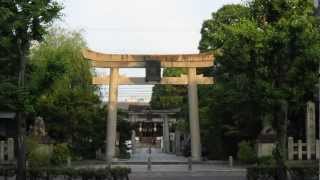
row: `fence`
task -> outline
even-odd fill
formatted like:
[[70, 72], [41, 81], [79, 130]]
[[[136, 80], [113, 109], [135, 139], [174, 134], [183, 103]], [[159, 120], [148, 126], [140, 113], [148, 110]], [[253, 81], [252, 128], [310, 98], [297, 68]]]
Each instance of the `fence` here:
[[315, 148], [311, 148], [312, 146], [305, 143], [301, 140], [298, 140], [296, 144], [294, 141], [294, 139], [293, 137], [289, 137], [288, 140], [288, 160], [305, 160], [320, 159], [320, 141], [316, 139], [316, 143]]
[[9, 138], [5, 141], [4, 140], [0, 141], [0, 164], [12, 163], [13, 162], [15, 158], [14, 153], [15, 155], [14, 150], [14, 140], [13, 138]]

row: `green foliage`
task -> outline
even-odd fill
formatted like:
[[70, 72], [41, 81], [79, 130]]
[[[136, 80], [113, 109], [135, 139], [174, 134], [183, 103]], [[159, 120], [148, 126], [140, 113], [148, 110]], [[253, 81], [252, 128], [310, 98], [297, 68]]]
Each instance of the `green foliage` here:
[[[251, 167], [247, 168], [247, 179], [250, 180], [255, 180], [274, 179], [279, 179], [279, 178], [277, 174], [277, 168], [274, 166], [262, 166], [258, 167]], [[315, 166], [292, 166], [294, 167], [290, 167], [287, 169], [289, 174], [291, 175], [292, 179], [316, 179], [319, 173], [318, 170], [319, 169]]]
[[27, 156], [28, 161], [31, 168], [36, 168], [53, 166], [57, 166], [66, 165], [67, 163], [67, 159], [72, 156], [69, 148], [67, 144], [64, 143], [52, 145], [40, 144], [38, 140], [36, 138], [32, 137], [28, 137], [26, 140], [26, 144], [27, 148], [28, 151]]
[[238, 146], [239, 146], [239, 148], [237, 156], [240, 162], [247, 164], [251, 164], [256, 162], [257, 158], [256, 153], [250, 142], [245, 141], [241, 141]]
[[[186, 101], [186, 97], [187, 93], [186, 88], [176, 85], [155, 85], [153, 88], [152, 98], [150, 103], [153, 109], [167, 109], [182, 108]], [[183, 74], [185, 74], [185, 69], [177, 68], [168, 68], [164, 70], [163, 75], [165, 77], [178, 77]]]
[[[291, 122], [288, 130], [289, 134], [297, 135], [303, 133], [301, 126], [304, 122], [305, 106], [306, 102], [314, 98], [315, 85], [317, 81], [317, 72], [320, 54], [320, 35], [317, 21], [313, 13], [313, 8], [310, 2], [302, 0], [284, 1], [273, 1], [253, 0], [245, 6], [239, 5], [228, 5], [214, 13], [211, 19], [204, 22], [202, 30], [202, 37], [199, 47], [201, 52], [215, 52], [215, 64], [213, 68], [204, 70], [205, 74], [215, 76], [215, 85], [207, 88], [199, 87], [200, 116], [203, 120], [201, 126], [210, 129], [202, 134], [207, 144], [222, 144], [224, 150], [233, 155], [237, 149], [236, 144], [242, 140], [254, 140], [261, 129], [262, 121], [268, 116], [277, 132], [280, 149], [284, 148], [285, 142], [279, 141], [285, 136], [288, 122], [283, 118], [283, 104], [288, 104], [288, 118]], [[210, 133], [214, 131], [218, 134], [213, 142]]]
[[257, 165], [260, 166], [273, 166], [275, 165], [275, 161], [274, 157], [270, 156], [262, 156], [264, 157], [259, 157], [257, 160]]
[[36, 149], [39, 145], [38, 141], [34, 138], [32, 137], [27, 137], [25, 143], [28, 150], [30, 152]]
[[35, 138], [29, 137], [26, 140], [26, 144], [28, 152], [27, 153], [27, 159], [30, 167], [35, 168], [44, 167], [48, 167], [50, 164], [51, 152], [51, 148], [49, 145], [39, 144], [37, 140]]
[[119, 141], [119, 158], [122, 159], [129, 159], [130, 157], [130, 153], [127, 152], [127, 147], [125, 143], [126, 140], [130, 140], [131, 138], [131, 130], [132, 130], [129, 122], [125, 120], [123, 120], [123, 117], [128, 114], [121, 111], [119, 111], [119, 113], [117, 125], [117, 131], [118, 131], [120, 136]]
[[98, 96], [95, 92], [97, 88], [90, 83], [92, 79], [89, 62], [82, 57], [82, 49], [85, 48], [85, 43], [79, 32], [71, 32], [60, 29], [51, 29], [50, 33], [45, 37], [43, 42], [34, 46], [32, 49], [30, 57], [30, 65], [31, 71], [29, 88], [32, 96], [31, 100], [35, 107], [35, 114], [44, 118], [47, 128], [49, 136], [62, 143], [69, 142], [75, 154], [86, 158], [93, 157], [97, 148], [103, 146], [105, 127], [104, 119], [105, 113], [104, 107], [102, 107]]
[[249, 8], [241, 5], [225, 5], [220, 9], [216, 12], [212, 13], [212, 18], [208, 20], [207, 20], [203, 23], [201, 32], [202, 36], [201, 40], [199, 44], [199, 50], [203, 52], [207, 52], [209, 50], [216, 50], [220, 48], [223, 44], [224, 42], [224, 36], [223, 32], [226, 25], [230, 25], [235, 24], [239, 22], [243, 19], [249, 18], [250, 16], [250, 12]]
[[28, 0], [22, 0], [20, 1], [1, 1], [0, 6], [0, 28], [1, 26], [0, 35], [0, 89], [5, 89], [5, 91], [0, 91], [0, 96], [1, 102], [0, 109], [5, 110], [18, 111], [16, 110], [25, 111], [32, 111], [32, 105], [28, 99], [28, 91], [24, 87], [24, 78], [27, 70], [26, 66], [28, 58], [29, 49], [32, 42], [41, 41], [46, 31], [47, 26], [60, 16], [59, 12], [62, 8], [57, 1], [51, 0], [46, 1], [36, 0], [31, 2]]
[[[118, 167], [102, 169], [84, 169], [62, 168], [45, 168], [41, 167], [43, 168], [31, 168], [27, 169], [26, 174], [28, 179], [48, 179], [53, 178], [59, 176], [63, 176], [70, 180], [75, 179], [102, 179], [111, 180], [124, 179], [128, 179], [129, 174], [131, 173], [131, 169], [124, 167]], [[16, 174], [16, 169], [12, 168], [1, 168], [0, 171], [0, 176], [4, 176], [5, 178], [12, 177]]]
[[[180, 119], [179, 123], [179, 127], [183, 128], [183, 130], [187, 132], [189, 131], [188, 129], [189, 125], [187, 119], [188, 121], [188, 108], [187, 101], [188, 103], [187, 94], [187, 88], [180, 85], [155, 85], [153, 88], [152, 93], [152, 97], [150, 103], [151, 107], [154, 109], [180, 109], [180, 111], [177, 115], [177, 118]], [[182, 68], [166, 68], [163, 72], [163, 76], [166, 77], [179, 77], [182, 75], [186, 74], [186, 69]]]
[[50, 147], [45, 145], [39, 145], [36, 149], [32, 151], [28, 154], [28, 158], [29, 166], [32, 167], [45, 167], [50, 165]]
[[51, 164], [55, 166], [66, 165], [69, 157], [70, 159], [71, 157], [71, 153], [69, 148], [67, 144], [63, 143], [65, 144], [58, 144], [54, 145], [52, 155], [50, 160]]

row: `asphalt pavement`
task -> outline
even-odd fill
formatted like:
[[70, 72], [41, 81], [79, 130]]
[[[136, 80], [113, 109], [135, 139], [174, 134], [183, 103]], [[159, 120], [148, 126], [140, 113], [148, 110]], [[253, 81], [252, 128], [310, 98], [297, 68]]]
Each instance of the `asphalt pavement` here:
[[129, 176], [130, 180], [246, 180], [246, 176], [244, 172], [144, 172], [138, 173], [134, 172]]

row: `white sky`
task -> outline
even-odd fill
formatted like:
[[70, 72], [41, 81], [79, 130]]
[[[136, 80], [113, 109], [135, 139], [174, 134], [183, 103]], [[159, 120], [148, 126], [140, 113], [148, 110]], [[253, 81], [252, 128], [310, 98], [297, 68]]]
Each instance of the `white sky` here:
[[[112, 53], [151, 54], [150, 53], [160, 54], [185, 53], [198, 53], [198, 44], [201, 37], [200, 31], [203, 21], [210, 18], [212, 13], [224, 5], [224, 4], [241, 3], [241, 0], [61, 0], [65, 8], [63, 11], [64, 15], [62, 25], [64, 27], [71, 30], [83, 30], [83, 34], [88, 44], [89, 48], [96, 51]], [[119, 100], [122, 101], [131, 97], [135, 98], [140, 97], [150, 98], [152, 86], [137, 86], [123, 87], [121, 86], [119, 90]], [[129, 76], [144, 76], [144, 69], [124, 69], [119, 72]]]

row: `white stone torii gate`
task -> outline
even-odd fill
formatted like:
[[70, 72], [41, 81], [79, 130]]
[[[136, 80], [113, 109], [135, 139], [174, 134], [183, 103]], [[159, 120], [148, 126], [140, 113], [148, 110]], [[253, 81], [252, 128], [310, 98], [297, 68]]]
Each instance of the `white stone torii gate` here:
[[[93, 84], [100, 85], [109, 85], [109, 99], [106, 135], [106, 162], [111, 163], [115, 153], [116, 130], [117, 116], [117, 107], [118, 85], [148, 85], [161, 84], [184, 85], [188, 85], [189, 113], [191, 140], [191, 154], [194, 161], [201, 161], [201, 147], [199, 122], [198, 99], [197, 84], [213, 84], [213, 77], [203, 77], [203, 75], [197, 75], [196, 70], [198, 68], [210, 67], [213, 66], [214, 57], [212, 53], [193, 54], [171, 55], [140, 55], [118, 54], [105, 54], [92, 51], [87, 49], [83, 51], [83, 56], [90, 61], [92, 66], [98, 68], [111, 68], [110, 76], [98, 77], [93, 77]], [[162, 77], [160, 82], [146, 82], [144, 78], [136, 78], [126, 77], [119, 75], [119, 68], [146, 68], [146, 61], [151, 61], [155, 60], [160, 62], [162, 68], [188, 68], [188, 75], [183, 75], [180, 77]]]

